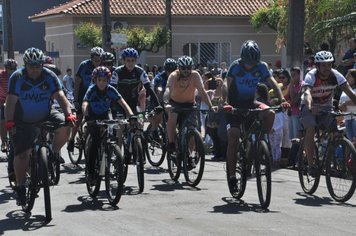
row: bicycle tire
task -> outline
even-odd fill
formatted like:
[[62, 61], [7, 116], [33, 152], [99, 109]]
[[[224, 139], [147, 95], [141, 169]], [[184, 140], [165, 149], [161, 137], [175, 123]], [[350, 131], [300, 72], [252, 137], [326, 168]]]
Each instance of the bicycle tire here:
[[47, 160], [48, 151], [47, 147], [41, 147], [38, 152], [39, 162], [40, 167], [41, 179], [44, 195], [45, 210], [46, 218], [46, 222], [50, 222], [52, 219], [51, 201], [50, 194], [49, 176], [48, 173], [49, 173], [48, 166], [48, 158]]
[[[300, 139], [300, 144], [297, 156], [298, 162], [298, 171], [299, 181], [303, 191], [308, 194], [312, 195], [317, 189], [319, 184], [320, 178], [320, 171], [317, 172], [315, 177], [310, 176], [308, 172], [308, 164], [304, 149], [304, 138]], [[318, 170], [320, 169], [320, 165], [318, 149], [316, 145], [315, 146], [315, 152], [314, 150], [315, 155], [314, 159], [315, 163], [318, 168]]]
[[137, 136], [132, 139], [133, 143], [132, 142], [133, 148], [133, 159], [136, 163], [136, 167], [138, 182], [139, 189], [139, 193], [142, 193], [144, 189], [144, 154], [142, 146], [142, 142], [141, 137]]
[[[237, 159], [235, 175], [237, 180], [237, 185], [238, 189], [237, 193], [234, 189], [233, 190], [229, 184], [228, 185], [229, 190], [232, 196], [233, 197], [237, 199], [241, 199], [244, 194], [246, 188], [247, 180], [247, 152], [247, 147], [244, 143], [240, 143], [237, 154]], [[230, 176], [229, 171], [229, 167], [227, 163], [227, 181], [229, 181]]]
[[50, 184], [52, 185], [56, 185], [59, 183], [60, 177], [60, 162], [59, 157], [55, 157], [53, 152], [49, 148], [45, 148], [47, 149], [47, 156], [49, 157], [48, 162], [50, 180]]
[[[105, 174], [105, 184], [107, 197], [109, 202], [112, 206], [116, 206], [120, 200], [123, 190], [123, 182], [124, 184], [123, 177], [123, 167], [124, 169], [122, 156], [119, 147], [115, 144], [110, 144], [107, 151], [108, 151], [107, 156], [107, 164]], [[114, 169], [111, 171], [112, 167]]]
[[[256, 179], [258, 195], [261, 207], [266, 210], [269, 207], [271, 199], [272, 182], [271, 179], [271, 157], [267, 142], [264, 140], [260, 140], [258, 144], [258, 147], [257, 154], [255, 157], [255, 165]], [[262, 176], [265, 176], [265, 180], [264, 182]]]
[[[92, 198], [95, 198], [97, 195], [100, 189], [101, 181], [101, 176], [99, 175], [100, 167], [100, 163], [101, 151], [99, 147], [97, 151], [98, 153], [98, 155], [95, 161], [94, 166], [94, 175], [92, 178], [94, 179], [90, 179], [89, 174], [89, 168], [88, 170], [89, 165], [88, 163], [89, 154], [86, 158], [85, 173], [86, 181], [86, 185], [88, 193]], [[90, 135], [88, 135], [87, 141], [91, 144], [91, 140], [92, 140]], [[88, 148], [91, 146], [87, 147]]]
[[85, 141], [81, 132], [82, 131], [78, 131], [74, 139], [74, 148], [73, 152], [68, 151], [68, 155], [70, 160], [72, 164], [78, 165], [80, 162], [82, 158], [84, 146], [85, 146]]
[[181, 159], [178, 152], [168, 152], [167, 154], [167, 158], [168, 172], [172, 180], [176, 181], [179, 179], [182, 167], [181, 164]]
[[[195, 130], [189, 130], [187, 134], [183, 138], [184, 146], [182, 154], [183, 156], [183, 171], [186, 182], [189, 186], [195, 187], [199, 184], [202, 178], [204, 172], [205, 162], [205, 155], [203, 143], [202, 139], [198, 131], [194, 129]], [[196, 150], [189, 149], [193, 147]]]
[[35, 156], [33, 151], [30, 157], [30, 164], [29, 162], [30, 167], [28, 172], [27, 173], [27, 178], [26, 182], [28, 183], [28, 186], [26, 190], [26, 204], [22, 206], [22, 210], [27, 213], [30, 213], [33, 208], [35, 200], [37, 196], [39, 186], [38, 167], [38, 163]]
[[[165, 131], [161, 124], [157, 128], [157, 134], [161, 141], [162, 142], [156, 142], [158, 141], [153, 139], [148, 142], [147, 140], [145, 147], [147, 159], [150, 164], [155, 167], [159, 167], [163, 162], [167, 153], [166, 148], [167, 139]], [[146, 134], [153, 127], [150, 123], [146, 130]], [[161, 151], [160, 153], [157, 149], [158, 149], [162, 150]], [[145, 139], [148, 140], [148, 138]]]
[[[329, 193], [334, 200], [340, 202], [345, 202], [350, 199], [353, 195], [356, 187], [356, 152], [353, 144], [346, 138], [342, 138], [335, 141], [332, 145], [333, 145], [328, 154], [326, 162], [326, 182]], [[342, 150], [342, 157], [336, 154], [337, 150]]]

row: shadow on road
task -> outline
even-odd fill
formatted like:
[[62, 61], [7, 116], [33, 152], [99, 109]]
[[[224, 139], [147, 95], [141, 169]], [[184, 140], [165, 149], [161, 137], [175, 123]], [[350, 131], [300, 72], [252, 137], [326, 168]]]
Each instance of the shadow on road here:
[[0, 204], [7, 203], [8, 201], [13, 199], [13, 190], [8, 188], [6, 189], [4, 189], [0, 190]]
[[198, 191], [202, 190], [200, 188], [196, 187], [192, 187], [184, 183], [180, 183], [179, 181], [175, 181], [170, 179], [166, 179], [162, 180], [163, 184], [156, 184], [151, 186], [154, 187], [150, 190], [156, 190], [166, 192], [180, 190]]
[[215, 206], [213, 207], [213, 211], [209, 211], [212, 213], [233, 214], [241, 214], [244, 212], [252, 212], [250, 211], [261, 213], [279, 213], [276, 211], [271, 211], [267, 209], [267, 210], [262, 209], [259, 204], [249, 204], [245, 202], [242, 200], [238, 200], [231, 197], [223, 197], [222, 200], [226, 204]]
[[100, 200], [102, 199], [91, 198], [90, 196], [80, 196], [76, 199], [81, 203], [73, 205], [69, 205], [63, 210], [62, 211], [70, 213], [86, 211], [89, 210], [94, 211], [98, 210], [103, 211], [110, 211], [119, 209], [120, 208], [116, 206], [114, 207], [109, 204], [103, 203], [104, 202]]
[[296, 194], [300, 196], [302, 198], [295, 198], [293, 199], [297, 205], [298, 204], [308, 206], [320, 207], [324, 205], [342, 205], [348, 207], [356, 207], [356, 205], [347, 203], [340, 203], [335, 201], [330, 197], [319, 197], [314, 195], [310, 195], [303, 192], [297, 192]]
[[0, 163], [7, 162], [8, 162], [8, 159], [6, 155], [4, 156], [0, 156]]
[[85, 184], [86, 182], [86, 177], [85, 176], [81, 176], [80, 178], [74, 181], [68, 182], [70, 184]]
[[146, 167], [144, 171], [146, 175], [147, 174], [156, 174], [167, 173], [167, 170], [160, 167], [153, 167], [149, 166], [151, 167]]
[[0, 220], [0, 235], [2, 235], [7, 231], [17, 230], [21, 229], [24, 231], [33, 231], [43, 227], [51, 227], [55, 225], [50, 225], [46, 223], [45, 218], [45, 216], [39, 215], [31, 215], [30, 213], [26, 213], [22, 211], [16, 210], [17, 211], [12, 211], [7, 214], [6, 215], [7, 219]]
[[81, 166], [72, 164], [63, 164], [62, 166], [61, 173], [73, 174], [77, 174], [83, 172], [84, 170]]

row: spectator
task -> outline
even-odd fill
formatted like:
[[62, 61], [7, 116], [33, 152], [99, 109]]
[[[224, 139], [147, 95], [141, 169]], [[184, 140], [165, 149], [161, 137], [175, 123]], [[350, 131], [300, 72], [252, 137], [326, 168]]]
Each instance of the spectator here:
[[224, 79], [223, 76], [223, 72], [225, 75], [226, 78], [227, 68], [227, 63], [225, 62], [221, 62], [220, 67], [220, 73], [219, 77], [223, 79]]
[[152, 67], [152, 71], [151, 72], [153, 73], [153, 77], [155, 77], [159, 72], [158, 66], [157, 65], [153, 65]]
[[282, 64], [281, 60], [277, 60], [275, 63], [275, 66], [276, 70], [280, 70], [282, 68]]
[[354, 58], [354, 53], [356, 53], [356, 38], [351, 38], [349, 42], [349, 48], [346, 52], [343, 58], [342, 59], [341, 65], [344, 67], [344, 76], [347, 72], [348, 74], [348, 70], [353, 68], [354, 61], [353, 56]]
[[356, 51], [353, 56], [354, 66], [353, 64], [353, 69], [356, 69]]
[[[356, 120], [353, 118], [355, 117], [347, 116], [345, 118], [346, 131], [347, 137], [351, 142], [355, 143], [356, 141]], [[356, 107], [355, 105], [345, 93], [346, 92], [342, 92], [339, 103], [339, 106], [340, 110], [350, 112], [356, 112]], [[347, 74], [346, 78], [349, 84], [355, 93], [356, 93], [356, 69], [350, 69]]]
[[74, 88], [74, 80], [72, 76], [72, 69], [68, 68], [66, 71], [66, 73], [63, 78], [63, 84], [67, 91], [67, 99], [72, 102], [74, 99], [74, 94], [73, 96]]

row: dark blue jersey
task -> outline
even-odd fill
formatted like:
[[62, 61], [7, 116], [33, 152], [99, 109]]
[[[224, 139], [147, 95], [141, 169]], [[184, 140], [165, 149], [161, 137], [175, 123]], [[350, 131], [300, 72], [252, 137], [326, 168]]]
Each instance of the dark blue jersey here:
[[153, 81], [153, 86], [155, 92], [159, 86], [160, 87], [161, 87], [163, 92], [165, 91], [168, 79], [168, 74], [164, 71], [162, 72], [157, 74], [155, 77]]
[[246, 70], [243, 66], [240, 60], [235, 60], [231, 65], [228, 71], [227, 75], [228, 79], [232, 79], [228, 94], [229, 104], [233, 106], [242, 106], [251, 104], [255, 100], [255, 96], [256, 88], [258, 83], [267, 83], [267, 78], [273, 76], [268, 69], [267, 64], [263, 62], [259, 63], [250, 70]]
[[118, 91], [112, 86], [110, 85], [109, 84], [105, 91], [100, 91], [97, 86], [93, 83], [88, 89], [84, 97], [83, 101], [87, 101], [89, 104], [89, 110], [88, 110], [90, 119], [91, 118], [107, 116], [112, 103], [116, 103], [122, 98]]
[[25, 70], [25, 68], [21, 68], [11, 75], [9, 82], [9, 86], [8, 93], [14, 95], [18, 97], [18, 101], [16, 105], [15, 112], [15, 120], [21, 121], [27, 123], [35, 123], [39, 122], [43, 120], [49, 115], [50, 111], [50, 105], [52, 102], [52, 95], [56, 92], [61, 90], [60, 82], [57, 76], [51, 71], [45, 68], [43, 68], [40, 78], [36, 80], [33, 80], [29, 78]]
[[95, 68], [91, 60], [89, 59], [82, 61], [79, 66], [77, 71], [76, 76], [79, 76], [82, 80], [80, 87], [79, 95], [82, 96], [77, 99], [81, 100], [82, 99], [85, 93], [91, 84], [92, 82], [92, 73]]

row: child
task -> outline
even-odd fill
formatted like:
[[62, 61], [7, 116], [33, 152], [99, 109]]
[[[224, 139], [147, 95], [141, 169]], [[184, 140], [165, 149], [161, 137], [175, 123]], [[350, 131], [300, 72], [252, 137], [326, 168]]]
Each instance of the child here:
[[[100, 131], [99, 127], [95, 125], [95, 123], [89, 121], [104, 120], [109, 118], [109, 110], [113, 102], [120, 104], [127, 114], [131, 116], [134, 115], [132, 111], [125, 101], [114, 87], [108, 84], [111, 77], [111, 73], [109, 69], [103, 66], [98, 66], [100, 67], [95, 68], [92, 74], [94, 84], [89, 87], [87, 91], [83, 100], [82, 108], [83, 114], [88, 122], [88, 128], [90, 135], [91, 133], [92, 141], [91, 147], [89, 147], [89, 162], [88, 160], [89, 178], [88, 180], [91, 184], [95, 184], [94, 167], [95, 161], [97, 157], [97, 150], [100, 144]], [[123, 135], [118, 135], [119, 139]]]

